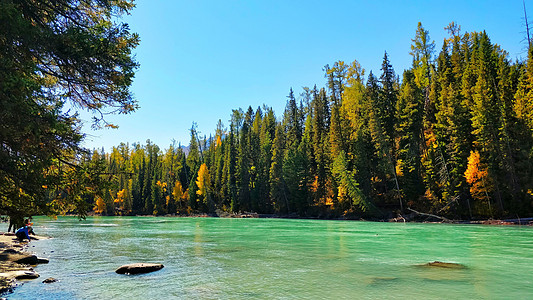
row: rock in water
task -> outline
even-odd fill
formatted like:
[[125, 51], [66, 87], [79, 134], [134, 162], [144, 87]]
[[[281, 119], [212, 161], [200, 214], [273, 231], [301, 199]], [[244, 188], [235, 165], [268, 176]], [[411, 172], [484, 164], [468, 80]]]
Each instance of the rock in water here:
[[45, 283], [50, 283], [57, 282], [58, 280], [54, 278], [51, 277], [46, 279], [42, 282]]
[[49, 260], [45, 258], [37, 258], [37, 264], [48, 264], [49, 262]]
[[157, 271], [165, 267], [161, 264], [145, 263], [135, 263], [133, 264], [124, 265], [118, 268], [115, 272], [119, 274], [139, 274], [152, 272]]
[[33, 271], [27, 270], [18, 270], [14, 271], [10, 271], [5, 273], [2, 273], [2, 277], [3, 277], [7, 279], [34, 279], [39, 277], [39, 274]]
[[425, 264], [424, 266], [429, 267], [445, 268], [452, 269], [464, 269], [467, 267], [463, 265], [456, 263], [451, 263], [436, 261]]
[[39, 258], [35, 255], [22, 252], [18, 251], [14, 249], [7, 249], [2, 252], [0, 252], [0, 261], [10, 261], [15, 262], [20, 264], [24, 264], [35, 265], [49, 262], [48, 259], [43, 258]]

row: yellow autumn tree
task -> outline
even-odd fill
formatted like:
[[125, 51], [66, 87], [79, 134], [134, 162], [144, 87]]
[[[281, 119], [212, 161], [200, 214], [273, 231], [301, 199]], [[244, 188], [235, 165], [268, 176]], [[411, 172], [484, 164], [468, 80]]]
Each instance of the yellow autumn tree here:
[[[186, 212], [187, 214], [191, 214], [192, 213], [192, 209], [189, 204], [188, 206], [189, 201], [189, 189], [186, 189], [183, 193], [181, 199], [187, 206], [184, 208], [186, 208]], [[183, 207], [181, 207], [177, 209], [181, 209]]]
[[166, 182], [162, 182], [158, 180], [156, 183], [157, 186], [160, 187], [162, 192], [165, 193], [167, 189], [167, 184]]
[[205, 203], [207, 200], [209, 190], [210, 192], [211, 186], [211, 181], [209, 171], [206, 164], [204, 163], [200, 166], [196, 183], [198, 187], [198, 189], [196, 193], [201, 196], [205, 196], [203, 198]]
[[[177, 180], [173, 188], [172, 193], [173, 198], [177, 203], [178, 210], [180, 207], [181, 209], [181, 202], [183, 195], [183, 190], [181, 182], [178, 180]], [[168, 207], [168, 202], [167, 205]]]
[[471, 151], [470, 155], [468, 159], [468, 165], [464, 175], [467, 182], [470, 186], [470, 192], [472, 197], [477, 200], [486, 201], [488, 205], [489, 212], [491, 211], [491, 207], [489, 193], [493, 191], [493, 186], [492, 181], [488, 173], [488, 167], [481, 160], [480, 155], [478, 151]]
[[106, 206], [104, 201], [101, 197], [97, 196], [95, 198], [95, 207], [92, 209], [96, 212], [94, 213], [99, 213], [99, 214], [106, 210]]
[[221, 146], [222, 142], [221, 137], [220, 135], [217, 135], [216, 144], [215, 143], [215, 148], [219, 148], [217, 147]]
[[174, 198], [175, 199], [179, 199], [181, 198], [183, 194], [183, 190], [181, 182], [178, 179], [178, 182], [177, 180], [173, 189], [172, 194]]
[[124, 202], [125, 197], [125, 193], [126, 193], [125, 189], [123, 189], [117, 192], [117, 196], [114, 200], [114, 203], [120, 207], [122, 207]]

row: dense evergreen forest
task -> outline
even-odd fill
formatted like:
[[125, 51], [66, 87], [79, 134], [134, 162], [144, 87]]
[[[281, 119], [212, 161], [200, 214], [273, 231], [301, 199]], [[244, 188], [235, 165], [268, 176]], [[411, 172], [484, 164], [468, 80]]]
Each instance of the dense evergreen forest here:
[[461, 33], [458, 25], [452, 23], [445, 29], [450, 33], [438, 54], [427, 30], [419, 23], [411, 48], [412, 67], [398, 76], [385, 52], [380, 72], [367, 74], [356, 60], [350, 64], [340, 61], [325, 67], [326, 87], [304, 88], [297, 97], [291, 88], [283, 115], [279, 116], [268, 106], [234, 110], [227, 128], [219, 119], [216, 131], [208, 137], [198, 135], [194, 123], [190, 131], [191, 138], [187, 149], [174, 143], [164, 150], [149, 141], [144, 144], [120, 144], [109, 153], [95, 151], [82, 157], [77, 163], [100, 170], [98, 184], [84, 199], [96, 212], [109, 215], [150, 214], [157, 215], [226, 212], [249, 212], [307, 217], [345, 217], [386, 218], [413, 210], [459, 219], [530, 216], [533, 210], [533, 52], [530, 48], [527, 62], [511, 61], [505, 51], [492, 42], [486, 32]]

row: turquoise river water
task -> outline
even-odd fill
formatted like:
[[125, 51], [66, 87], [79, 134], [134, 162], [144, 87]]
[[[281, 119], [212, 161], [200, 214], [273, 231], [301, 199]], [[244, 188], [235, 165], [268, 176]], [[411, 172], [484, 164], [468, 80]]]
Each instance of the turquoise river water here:
[[[533, 227], [491, 226], [310, 220], [135, 217], [89, 217], [84, 222], [72, 217], [62, 217], [57, 220], [35, 218], [35, 231], [40, 235], [50, 235], [52, 239], [32, 242], [30, 249], [40, 256], [49, 258], [51, 263], [35, 267], [41, 278], [26, 282], [12, 293], [7, 295], [8, 299], [466, 299], [533, 299]], [[165, 267], [157, 272], [140, 275], [118, 275], [114, 271], [118, 266], [135, 262], [163, 263]], [[431, 261], [455, 262], [465, 265], [465, 269], [448, 269], [419, 267]], [[59, 282], [44, 284], [42, 280], [49, 277], [58, 278]]]

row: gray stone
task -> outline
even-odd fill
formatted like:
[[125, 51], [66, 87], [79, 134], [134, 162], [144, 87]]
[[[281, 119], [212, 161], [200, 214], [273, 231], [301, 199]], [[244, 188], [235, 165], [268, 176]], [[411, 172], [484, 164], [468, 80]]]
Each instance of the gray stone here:
[[37, 263], [40, 264], [47, 264], [49, 263], [49, 259], [43, 258], [37, 258]]
[[41, 276], [37, 273], [32, 271], [25, 271], [24, 273], [19, 275], [14, 278], [19, 279], [35, 279]]
[[42, 282], [45, 283], [50, 283], [57, 282], [58, 280], [54, 278], [51, 277], [46, 279]]
[[161, 264], [147, 263], [135, 263], [133, 264], [124, 265], [118, 268], [115, 272], [119, 274], [139, 274], [152, 272], [157, 271], [165, 267]]
[[18, 257], [15, 255], [13, 255], [12, 261], [13, 261], [20, 264], [24, 264], [35, 265], [38, 263], [38, 259], [37, 256], [33, 255], [25, 255], [23, 254]]
[[18, 270], [14, 271], [11, 271], [3, 273], [0, 273], [0, 277], [7, 279], [7, 280], [12, 279], [34, 279], [39, 277], [40, 275], [37, 273], [33, 271], [25, 270]]

